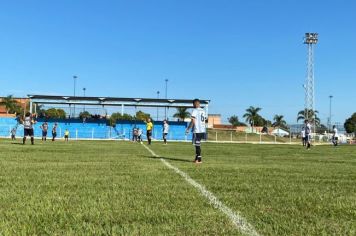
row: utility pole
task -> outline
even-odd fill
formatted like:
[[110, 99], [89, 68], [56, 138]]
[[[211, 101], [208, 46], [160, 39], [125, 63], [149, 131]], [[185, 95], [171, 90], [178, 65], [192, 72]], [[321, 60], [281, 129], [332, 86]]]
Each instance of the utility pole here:
[[332, 125], [332, 100], [333, 96], [331, 94], [329, 97], [329, 123], [328, 121], [329, 125], [329, 131], [331, 131]]
[[[83, 91], [83, 95], [85, 98], [86, 94], [86, 88], [84, 86]], [[85, 104], [83, 107], [83, 112], [85, 112]]]
[[[165, 80], [165, 99], [168, 99], [168, 81], [170, 80], [166, 79]], [[167, 107], [165, 107], [165, 118], [167, 121]]]
[[[76, 95], [76, 85], [77, 79], [78, 77], [74, 75], [73, 77], [74, 87], [74, 98]], [[73, 119], [75, 117], [76, 109], [75, 110], [75, 105], [74, 103], [73, 109], [74, 113], [73, 111]]]
[[[157, 106], [157, 117], [156, 121], [158, 121], [159, 117], [159, 109]], [[157, 91], [157, 99], [159, 99], [160, 91]]]

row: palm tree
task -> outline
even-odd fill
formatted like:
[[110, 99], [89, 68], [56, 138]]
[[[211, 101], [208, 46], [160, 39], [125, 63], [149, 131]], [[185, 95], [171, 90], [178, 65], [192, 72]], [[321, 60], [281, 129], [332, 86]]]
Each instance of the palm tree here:
[[298, 112], [297, 121], [298, 122], [300, 121], [298, 120], [303, 120], [303, 121], [308, 118], [308, 119], [311, 123], [315, 123], [316, 126], [319, 126], [320, 124], [320, 118], [317, 117], [318, 111], [316, 110], [314, 111], [310, 109], [306, 109]]
[[4, 106], [6, 110], [7, 114], [16, 112], [18, 110], [17, 108], [19, 107], [17, 102], [13, 97], [13, 95], [9, 95], [6, 97], [2, 98], [1, 103], [0, 101], [0, 106]]
[[187, 110], [189, 109], [184, 107], [179, 107], [178, 109], [177, 107], [177, 112], [172, 116], [175, 118], [182, 119], [180, 120], [185, 121], [185, 119], [189, 118], [190, 117], [190, 113]]
[[257, 120], [260, 119], [261, 116], [257, 113], [262, 110], [262, 108], [250, 106], [247, 110], [246, 108], [246, 113], [242, 116], [245, 118], [246, 122], [252, 125], [252, 132], [254, 127], [254, 126]]
[[284, 116], [282, 115], [278, 115], [276, 114], [273, 119], [274, 121], [273, 126], [276, 127], [285, 127], [287, 124], [285, 120], [284, 121]]
[[240, 123], [238, 117], [239, 116], [234, 115], [232, 116], [229, 118], [228, 117], [228, 122], [233, 126], [235, 127], [239, 125]]

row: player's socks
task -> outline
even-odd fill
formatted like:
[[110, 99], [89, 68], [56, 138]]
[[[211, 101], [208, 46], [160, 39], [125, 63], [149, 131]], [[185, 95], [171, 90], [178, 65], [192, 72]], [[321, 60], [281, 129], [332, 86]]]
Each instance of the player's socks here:
[[34, 145], [34, 137], [31, 137], [31, 144]]
[[23, 143], [24, 145], [26, 141], [26, 137], [24, 137], [23, 139]]

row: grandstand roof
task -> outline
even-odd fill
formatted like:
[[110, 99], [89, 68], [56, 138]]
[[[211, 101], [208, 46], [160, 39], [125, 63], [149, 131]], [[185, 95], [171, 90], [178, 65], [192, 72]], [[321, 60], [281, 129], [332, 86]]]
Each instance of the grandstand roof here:
[[[142, 107], [192, 107], [193, 99], [165, 99], [143, 98], [130, 98], [108, 97], [93, 97], [71, 96], [64, 96], [42, 95], [28, 95], [31, 102], [39, 104], [77, 105], [83, 105], [106, 106], [118, 106], [125, 105], [123, 106]], [[203, 107], [208, 105], [210, 102], [210, 100], [201, 99], [201, 103]]]

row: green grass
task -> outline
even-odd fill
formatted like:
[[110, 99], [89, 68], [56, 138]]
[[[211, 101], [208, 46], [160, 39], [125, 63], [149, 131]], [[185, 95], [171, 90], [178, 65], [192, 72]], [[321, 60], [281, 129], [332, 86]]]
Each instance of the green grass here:
[[[0, 235], [240, 235], [225, 215], [208, 204], [207, 200], [203, 197], [181, 177], [163, 165], [159, 159], [153, 157], [141, 145], [127, 142], [97, 141], [88, 141], [44, 143], [37, 141], [35, 145], [16, 145], [7, 140], [0, 140]], [[299, 146], [283, 145], [263, 145], [207, 143], [203, 145], [204, 156], [204, 164], [198, 167], [191, 162], [194, 150], [190, 143], [174, 143], [164, 146], [160, 143], [154, 143], [151, 149], [170, 163], [179, 168], [216, 195], [226, 205], [246, 218], [261, 235], [356, 235], [356, 146], [342, 146], [335, 148], [328, 146], [318, 146], [307, 152]]]

